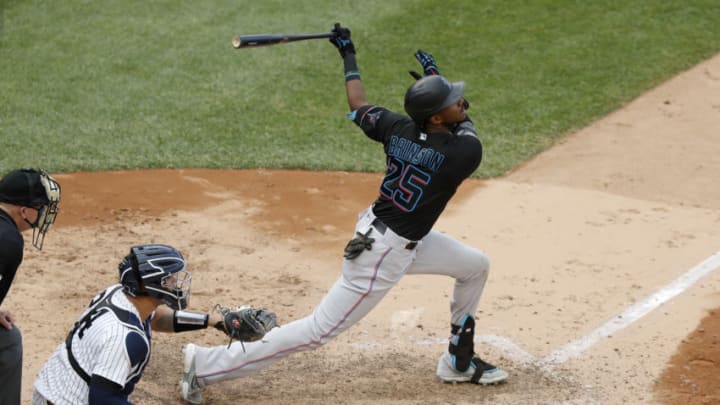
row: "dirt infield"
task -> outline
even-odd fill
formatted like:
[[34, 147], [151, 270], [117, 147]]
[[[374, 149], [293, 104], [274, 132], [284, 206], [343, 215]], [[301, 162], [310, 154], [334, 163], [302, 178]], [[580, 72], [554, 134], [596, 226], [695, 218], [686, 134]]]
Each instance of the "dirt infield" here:
[[[508, 383], [487, 387], [442, 384], [434, 378], [435, 361], [446, 346], [451, 280], [434, 276], [407, 276], [365, 320], [320, 349], [291, 356], [253, 377], [211, 386], [204, 392], [206, 403], [219, 404], [412, 404], [479, 403], [524, 404], [547, 403], [714, 403], [720, 401], [717, 371], [720, 360], [720, 270], [719, 246], [720, 228], [720, 56], [682, 74], [532, 160], [503, 178], [489, 181], [472, 180], [464, 184], [435, 228], [487, 251], [493, 265], [478, 314], [478, 353], [510, 372]], [[351, 235], [356, 214], [374, 200], [381, 175], [287, 171], [156, 170], [103, 173], [56, 174], [63, 187], [62, 212], [41, 253], [27, 249], [26, 259], [4, 304], [15, 312], [25, 341], [24, 400], [29, 402], [34, 376], [94, 294], [117, 279], [117, 264], [132, 244], [156, 242], [173, 244], [186, 254], [194, 274], [191, 308], [208, 311], [215, 303], [247, 303], [276, 309], [282, 323], [307, 315], [338, 276], [342, 248]], [[138, 404], [180, 404], [176, 386], [181, 372], [180, 346], [187, 342], [211, 345], [227, 344], [223, 336], [212, 330], [174, 335], [155, 334], [152, 360], [132, 399]]]

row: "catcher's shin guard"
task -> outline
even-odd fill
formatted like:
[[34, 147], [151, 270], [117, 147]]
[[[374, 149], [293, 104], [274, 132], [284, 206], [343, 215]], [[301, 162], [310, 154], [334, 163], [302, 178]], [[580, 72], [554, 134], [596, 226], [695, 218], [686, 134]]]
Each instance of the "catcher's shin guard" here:
[[452, 357], [454, 367], [461, 372], [466, 371], [470, 365], [474, 355], [474, 330], [475, 324], [473, 315], [466, 314], [459, 325], [452, 325], [452, 335], [450, 339], [448, 350]]

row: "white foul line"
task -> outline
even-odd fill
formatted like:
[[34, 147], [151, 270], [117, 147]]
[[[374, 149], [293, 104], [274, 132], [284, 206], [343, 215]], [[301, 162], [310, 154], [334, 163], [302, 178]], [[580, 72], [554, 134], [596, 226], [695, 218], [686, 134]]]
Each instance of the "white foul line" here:
[[586, 336], [567, 345], [544, 358], [543, 362], [548, 365], [557, 365], [579, 355], [599, 341], [626, 327], [669, 300], [683, 292], [700, 279], [720, 267], [720, 251], [713, 255], [654, 294], [630, 307], [620, 314], [605, 323]]
[[[516, 363], [541, 365], [549, 373], [554, 366], [559, 365], [572, 358], [580, 355], [599, 341], [621, 330], [649, 313], [658, 307], [686, 290], [703, 277], [720, 268], [720, 252], [717, 252], [704, 261], [652, 295], [630, 307], [620, 314], [614, 317], [584, 337], [568, 344], [561, 349], [554, 352], [542, 359], [536, 357], [525, 351], [509, 339], [494, 335], [476, 335], [474, 341], [495, 346]], [[387, 344], [376, 342], [352, 343], [351, 345], [357, 349], [375, 349], [387, 346]], [[417, 340], [412, 343], [419, 345], [429, 345], [448, 344], [448, 339], [432, 338]]]

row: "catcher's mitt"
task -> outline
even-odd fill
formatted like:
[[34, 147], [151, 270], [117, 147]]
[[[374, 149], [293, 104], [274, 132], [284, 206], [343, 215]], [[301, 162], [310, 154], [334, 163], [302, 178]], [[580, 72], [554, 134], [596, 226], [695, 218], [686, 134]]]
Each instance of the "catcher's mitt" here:
[[275, 313], [264, 309], [260, 309], [244, 306], [233, 309], [226, 307], [222, 307], [218, 304], [214, 309], [218, 309], [223, 317], [223, 321], [215, 323], [214, 327], [228, 335], [230, 339], [229, 345], [235, 340], [251, 342], [263, 338], [265, 334], [273, 328], [277, 326], [277, 318]]

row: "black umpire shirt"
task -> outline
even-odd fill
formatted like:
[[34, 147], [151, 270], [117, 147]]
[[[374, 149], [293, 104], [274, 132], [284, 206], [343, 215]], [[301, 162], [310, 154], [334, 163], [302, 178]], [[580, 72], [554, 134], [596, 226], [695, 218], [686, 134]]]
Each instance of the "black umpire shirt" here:
[[351, 117], [370, 139], [383, 143], [387, 161], [387, 171], [380, 187], [380, 194], [373, 207], [373, 213], [397, 234], [411, 240], [420, 240], [430, 231], [461, 183], [477, 169], [482, 159], [482, 145], [470, 120], [460, 123], [452, 132], [438, 133], [423, 133], [409, 117], [392, 112], [380, 106], [367, 105], [358, 109]]
[[17, 226], [11, 217], [4, 211], [0, 209], [0, 306], [9, 290], [17, 270], [23, 259], [24, 240]]

